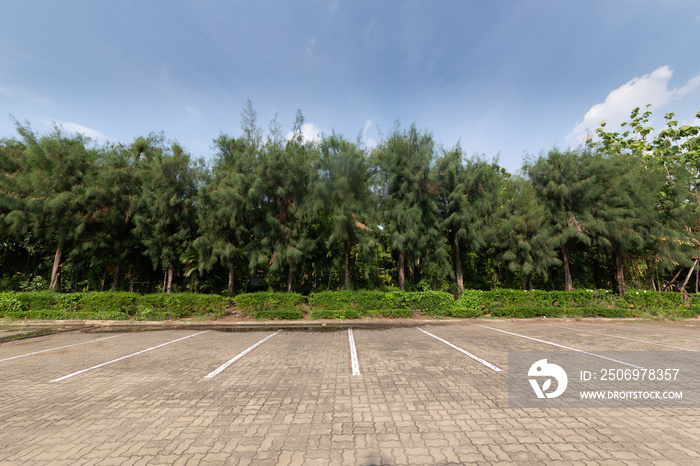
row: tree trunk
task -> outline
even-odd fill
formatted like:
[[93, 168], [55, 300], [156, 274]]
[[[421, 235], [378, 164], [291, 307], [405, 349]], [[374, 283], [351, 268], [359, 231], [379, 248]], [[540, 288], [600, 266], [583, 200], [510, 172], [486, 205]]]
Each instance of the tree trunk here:
[[463, 275], [461, 258], [459, 245], [459, 241], [455, 237], [455, 270], [457, 290], [457, 300], [463, 295], [464, 290]]
[[232, 260], [232, 261], [229, 267], [228, 286], [228, 296], [234, 296], [235, 269], [236, 270], [235, 260]]
[[527, 275], [521, 272], [521, 278], [520, 276], [521, 284], [521, 289], [523, 290], [527, 290]]
[[52, 270], [49, 290], [55, 292], [60, 290], [60, 282], [61, 266], [63, 251], [63, 246], [62, 242], [59, 242], [55, 254]]
[[681, 285], [681, 290], [685, 290], [685, 288], [694, 270], [698, 263], [698, 259], [696, 259], [690, 269], [688, 274], [685, 279], [682, 286]]
[[405, 255], [403, 251], [399, 251], [398, 256], [398, 271], [399, 287], [402, 291], [405, 290]]
[[624, 296], [626, 290], [626, 286], [624, 274], [624, 268], [621, 253], [617, 252], [614, 253], [615, 259], [615, 276], [618, 287], [618, 293], [620, 296]]
[[169, 294], [173, 293], [172, 292], [172, 284], [173, 280], [174, 268], [172, 264], [168, 266], [167, 275], [167, 285], [166, 292]]
[[350, 242], [346, 240], [345, 247], [344, 267], [345, 277], [345, 289], [350, 291], [350, 269], [349, 262], [350, 246]]
[[564, 273], [565, 291], [573, 291], [573, 284], [571, 275], [570, 271], [569, 260], [570, 254], [568, 250], [564, 244], [561, 248]]
[[288, 276], [287, 281], [287, 292], [291, 292], [292, 291], [293, 279], [294, 267], [294, 263], [293, 259], [290, 258], [288, 262], [289, 264]]
[[116, 264], [116, 268], [111, 288], [111, 292], [115, 292], [117, 291], [121, 273], [122, 260], [120, 258]]

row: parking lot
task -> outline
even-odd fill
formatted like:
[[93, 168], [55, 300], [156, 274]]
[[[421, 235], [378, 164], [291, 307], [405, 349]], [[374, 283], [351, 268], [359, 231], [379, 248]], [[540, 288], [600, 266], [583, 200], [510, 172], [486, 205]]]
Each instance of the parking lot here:
[[542, 462], [696, 464], [700, 455], [700, 409], [636, 408], [508, 409], [508, 351], [700, 351], [700, 324], [690, 321], [672, 323], [559, 319], [532, 321], [482, 319], [455, 324], [375, 329], [222, 331], [214, 329], [100, 333], [70, 332], [0, 343], [0, 464], [347, 464], [370, 465]]

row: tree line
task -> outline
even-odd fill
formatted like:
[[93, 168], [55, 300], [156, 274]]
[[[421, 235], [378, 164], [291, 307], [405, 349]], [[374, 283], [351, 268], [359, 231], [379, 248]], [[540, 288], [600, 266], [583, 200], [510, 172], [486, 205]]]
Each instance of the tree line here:
[[173, 291], [178, 290], [230, 294], [267, 288], [305, 292], [345, 288], [441, 289], [459, 296], [465, 288], [485, 289], [511, 287], [572, 290], [576, 287], [611, 288], [624, 295], [626, 288], [698, 291], [698, 177], [700, 173], [700, 127], [680, 124], [668, 113], [664, 129], [656, 134], [649, 125], [650, 111], [635, 109], [617, 133], [601, 125], [587, 143], [575, 149], [549, 151], [526, 161], [520, 173], [510, 174], [495, 161], [466, 153], [459, 143], [448, 150], [439, 146], [429, 131], [397, 124], [373, 149], [334, 132], [313, 142], [303, 138], [304, 117], [298, 110], [291, 135], [286, 138], [276, 118], [265, 136], [250, 101], [242, 113], [240, 138], [222, 134], [215, 140], [215, 158], [208, 163], [194, 159], [180, 145], [157, 133], [135, 138], [131, 144], [95, 144], [80, 134], [68, 134], [58, 127], [46, 135], [33, 131], [28, 123], [16, 123], [18, 135], [0, 140], [0, 289]]

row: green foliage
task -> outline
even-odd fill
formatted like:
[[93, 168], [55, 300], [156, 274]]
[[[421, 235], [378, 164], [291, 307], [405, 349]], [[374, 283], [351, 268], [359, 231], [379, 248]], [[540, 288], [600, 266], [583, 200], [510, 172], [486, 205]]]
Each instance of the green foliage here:
[[410, 308], [418, 310], [427, 315], [450, 315], [455, 305], [455, 301], [452, 295], [448, 293], [439, 291], [425, 291], [421, 292], [413, 292], [405, 293], [404, 298], [407, 301]]
[[[28, 125], [16, 123], [18, 138], [0, 138], [0, 289], [17, 291], [130, 289], [150, 293], [163, 282], [167, 290], [234, 291], [246, 278], [246, 289], [294, 289], [303, 293], [340, 288], [373, 289], [418, 291], [443, 290], [459, 296], [463, 288], [517, 288], [530, 289], [616, 288], [624, 296], [626, 280], [638, 288], [693, 291], [700, 236], [700, 126], [680, 124], [668, 113], [665, 127], [658, 133], [648, 126], [651, 111], [635, 109], [619, 131], [601, 126], [585, 147], [563, 151], [555, 148], [525, 164], [522, 177], [510, 175], [495, 163], [480, 157], [467, 157], [460, 146], [441, 152], [430, 131], [396, 126], [372, 149], [334, 133], [315, 142], [303, 139], [303, 115], [299, 111], [289, 139], [275, 119], [265, 141], [250, 102], [242, 115], [242, 136], [216, 138], [217, 157], [207, 166], [191, 159], [179, 145], [168, 142], [161, 133], [136, 138], [131, 144], [96, 144], [56, 128], [48, 134], [35, 133]], [[368, 310], [422, 308], [423, 313], [471, 315], [493, 308], [487, 299], [481, 307], [422, 303], [407, 295], [378, 294], [310, 304], [315, 308]], [[551, 296], [551, 307], [586, 307], [586, 296]], [[50, 309], [76, 313], [92, 305], [81, 298], [80, 303], [52, 301]], [[105, 304], [134, 315], [144, 308], [163, 309], [170, 304]], [[594, 301], [592, 307], [665, 305], [628, 298], [630, 302]], [[532, 294], [522, 306], [546, 306], [550, 297]], [[496, 293], [491, 299], [506, 304], [508, 297]]]
[[382, 185], [382, 193], [380, 205], [384, 231], [390, 236], [391, 247], [397, 256], [399, 285], [400, 290], [405, 290], [404, 276], [406, 269], [413, 270], [412, 283], [418, 282], [421, 278], [422, 267], [427, 264], [439, 265], [441, 269], [449, 269], [446, 240], [440, 231], [440, 214], [435, 193], [437, 189], [430, 168], [434, 160], [435, 142], [428, 131], [420, 133], [414, 124], [407, 130], [402, 130], [397, 120], [393, 131], [380, 145], [376, 152], [376, 161]]
[[620, 301], [621, 304], [626, 304], [631, 307], [648, 309], [649, 308], [667, 309], [686, 308], [688, 307], [681, 293], [675, 293], [633, 290], [629, 290]]
[[122, 292], [106, 293], [96, 293], [85, 293], [80, 300], [80, 308], [83, 312], [94, 313], [106, 312], [109, 313], [113, 312], [124, 313], [128, 315], [135, 315], [137, 308], [137, 303], [142, 297], [133, 293]]
[[619, 318], [640, 317], [644, 314], [642, 312], [628, 309], [600, 307], [569, 308], [561, 307], [535, 307], [513, 306], [492, 309], [491, 316], [496, 317], [521, 318], [550, 317], [596, 317]]
[[138, 178], [142, 186], [142, 192], [135, 209], [134, 217], [135, 231], [145, 249], [145, 253], [151, 259], [154, 269], [160, 266], [166, 269], [169, 277], [167, 288], [168, 293], [172, 292], [172, 278], [173, 270], [188, 239], [192, 234], [195, 226], [192, 222], [195, 217], [193, 213], [197, 182], [195, 169], [190, 162], [190, 158], [179, 145], [174, 143], [169, 149], [161, 145], [149, 149], [153, 151], [153, 155], [138, 161]]
[[237, 308], [243, 311], [245, 315], [255, 316], [265, 312], [282, 310], [289, 311], [297, 311], [301, 312], [305, 301], [301, 294], [295, 293], [269, 292], [258, 292], [254, 293], [240, 294], [235, 297], [235, 303]]
[[169, 314], [161, 310], [157, 310], [150, 307], [141, 307], [134, 317], [134, 320], [139, 321], [160, 321], [167, 320], [171, 317]]
[[19, 313], [24, 313], [28, 309], [26, 304], [18, 300], [16, 296], [12, 293], [0, 293], [0, 316], [11, 315]]
[[344, 291], [325, 291], [311, 294], [307, 299], [312, 310], [324, 310], [347, 309], [352, 308], [353, 298], [358, 292]]
[[177, 318], [203, 316], [214, 318], [224, 315], [226, 310], [231, 304], [230, 300], [217, 295], [200, 295], [192, 293], [141, 295], [123, 292], [118, 293], [96, 292], [59, 294], [51, 292], [0, 293], [0, 316], [15, 319], [87, 319], [110, 320], [126, 320], [132, 317], [136, 320], [163, 320]]
[[484, 313], [484, 307], [485, 309], [483, 291], [479, 290], [465, 290], [461, 297], [455, 302], [453, 307], [448, 316], [462, 318], [478, 317]]

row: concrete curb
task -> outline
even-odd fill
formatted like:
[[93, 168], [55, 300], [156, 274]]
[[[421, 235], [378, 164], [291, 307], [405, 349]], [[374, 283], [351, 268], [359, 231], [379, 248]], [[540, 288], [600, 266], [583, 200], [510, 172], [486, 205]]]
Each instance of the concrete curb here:
[[381, 329], [403, 327], [412, 327], [430, 325], [466, 325], [498, 321], [539, 322], [545, 321], [556, 322], [586, 321], [593, 322], [630, 322], [646, 320], [635, 318], [586, 318], [582, 319], [566, 318], [530, 318], [526, 319], [498, 318], [477, 318], [473, 319], [376, 319], [330, 320], [272, 321], [195, 321], [187, 320], [165, 321], [118, 321], [96, 320], [8, 321], [0, 321], [0, 337], [4, 331], [11, 332], [16, 335], [23, 330], [28, 334], [42, 330], [50, 329], [57, 331], [83, 330], [102, 331], [136, 331], [178, 329], [205, 330], [228, 330], [226, 331], [269, 329], [321, 329], [348, 328]]

